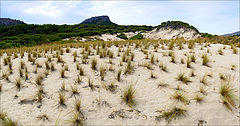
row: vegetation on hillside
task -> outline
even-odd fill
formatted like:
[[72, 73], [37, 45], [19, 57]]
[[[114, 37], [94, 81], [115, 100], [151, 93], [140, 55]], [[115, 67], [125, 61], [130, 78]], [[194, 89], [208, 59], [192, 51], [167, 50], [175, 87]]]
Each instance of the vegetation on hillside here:
[[46, 24], [48, 25], [20, 24], [22, 25], [17, 25], [5, 27], [0, 27], [0, 48], [10, 48], [15, 47], [28, 46], [37, 45], [50, 42], [57, 41], [67, 38], [78, 36], [82, 37], [85, 36], [100, 35], [105, 33], [112, 34], [120, 33], [125, 32], [133, 32], [145, 30], [145, 31], [149, 31], [153, 29], [153, 27], [144, 25], [142, 26], [130, 25], [126, 26], [116, 25], [90, 25], [86, 24], [68, 25], [58, 25]]
[[185, 28], [183, 27], [193, 29], [199, 33], [199, 32], [194, 26], [190, 25], [187, 23], [180, 21], [168, 21], [166, 22], [162, 22], [161, 25], [158, 25], [157, 28], [158, 31], [160, 28], [165, 28], [169, 27], [175, 29]]
[[143, 35], [139, 33], [136, 35], [134, 35], [134, 36], [129, 39], [131, 40], [139, 40], [143, 39]]
[[128, 39], [126, 35], [123, 33], [120, 34], [116, 36], [120, 38], [123, 39]]

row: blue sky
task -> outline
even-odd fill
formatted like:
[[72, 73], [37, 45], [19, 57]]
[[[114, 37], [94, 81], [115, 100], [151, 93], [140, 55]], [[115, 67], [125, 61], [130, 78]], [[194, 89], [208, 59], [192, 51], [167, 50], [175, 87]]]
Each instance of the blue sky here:
[[171, 20], [178, 20], [186, 22], [194, 26], [201, 32], [207, 32], [213, 34], [222, 34], [234, 32], [239, 30], [239, 1], [197, 1], [199, 2], [191, 1], [110, 1], [104, 0], [106, 1], [1, 1], [1, 17], [7, 17], [15, 19], [18, 19], [30, 24], [75, 24], [79, 23], [85, 19], [94, 16], [104, 15], [108, 15], [111, 21], [118, 24], [123, 25], [150, 25], [155, 26], [161, 24], [161, 22]]

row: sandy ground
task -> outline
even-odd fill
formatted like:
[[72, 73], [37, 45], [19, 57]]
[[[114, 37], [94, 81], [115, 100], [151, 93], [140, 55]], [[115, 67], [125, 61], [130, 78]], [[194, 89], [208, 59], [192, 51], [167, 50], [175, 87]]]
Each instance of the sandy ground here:
[[[167, 121], [163, 119], [157, 122], [156, 118], [159, 114], [158, 110], [165, 110], [175, 105], [180, 105], [185, 107], [187, 111], [186, 116], [176, 120], [172, 120], [169, 124], [184, 125], [197, 125], [200, 119], [206, 121], [204, 125], [235, 125], [239, 124], [239, 108], [232, 111], [228, 110], [221, 102], [220, 96], [218, 92], [220, 85], [219, 73], [230, 74], [234, 77], [233, 82], [235, 88], [239, 90], [239, 54], [233, 54], [229, 46], [223, 49], [224, 55], [218, 55], [217, 50], [225, 45], [217, 44], [212, 44], [200, 51], [201, 45], [196, 46], [191, 52], [184, 44], [184, 49], [180, 50], [174, 47], [173, 51], [176, 57], [176, 63], [171, 63], [168, 54], [169, 50], [159, 48], [155, 53], [151, 45], [149, 49], [149, 57], [153, 54], [159, 61], [154, 64], [152, 70], [145, 68], [140, 65], [150, 60], [145, 58], [145, 54], [139, 49], [133, 49], [133, 46], [130, 46], [135, 55], [134, 61], [132, 63], [134, 66], [134, 72], [126, 75], [122, 74], [120, 83], [116, 80], [117, 70], [126, 68], [126, 63], [120, 66], [121, 57], [117, 56], [118, 47], [112, 46], [108, 48], [114, 52], [114, 58], [112, 59], [114, 71], [107, 71], [104, 81], [101, 81], [99, 74], [100, 65], [109, 68], [110, 65], [108, 57], [103, 58], [99, 58], [99, 55], [95, 55], [95, 49], [88, 59], [89, 63], [94, 57], [98, 61], [97, 68], [97, 72], [91, 69], [90, 64], [81, 64], [82, 48], [72, 48], [70, 53], [64, 53], [62, 57], [69, 69], [70, 70], [65, 72], [66, 78], [60, 78], [61, 63], [57, 63], [56, 57], [52, 62], [56, 64], [56, 70], [52, 72], [50, 71], [48, 76], [43, 80], [45, 94], [42, 103], [32, 101], [20, 104], [21, 100], [26, 99], [31, 100], [36, 98], [37, 86], [33, 83], [37, 75], [33, 72], [35, 68], [30, 62], [27, 62], [27, 57], [26, 52], [23, 59], [29, 71], [29, 80], [22, 80], [24, 86], [19, 92], [13, 83], [18, 76], [18, 69], [20, 66], [20, 58], [13, 59], [13, 74], [9, 76], [10, 81], [1, 78], [0, 83], [4, 86], [0, 94], [1, 98], [1, 111], [5, 112], [14, 120], [24, 125], [42, 125], [67, 124], [72, 115], [74, 108], [74, 102], [76, 97], [81, 97], [82, 110], [85, 118], [86, 125], [132, 125], [166, 125]], [[124, 88], [129, 84], [135, 84], [136, 93], [135, 96], [137, 104], [133, 109], [122, 102], [121, 96]], [[71, 96], [71, 87], [77, 78], [78, 72], [74, 63], [72, 53], [78, 51], [77, 63], [78, 61], [85, 70], [85, 75], [81, 77], [83, 82], [76, 84], [80, 92], [79, 96]], [[201, 85], [200, 80], [206, 73], [212, 74], [212, 77], [207, 77], [207, 93], [202, 103], [197, 103], [193, 98]], [[184, 90], [187, 97], [190, 101], [189, 104], [185, 105], [170, 98], [178, 84]], [[63, 82], [65, 82], [67, 91], [65, 92], [66, 98], [66, 106], [59, 106], [58, 101], [58, 93]], [[192, 69], [186, 67], [186, 64], [180, 64], [181, 57], [185, 59], [185, 63], [187, 58], [184, 54], [190, 55], [194, 51], [197, 59], [195, 63], [191, 63]], [[195, 70], [196, 77], [190, 77], [191, 83], [185, 84], [176, 80], [177, 75], [182, 72], [189, 77], [192, 70]], [[201, 56], [208, 48], [210, 49], [210, 67], [203, 66]], [[117, 91], [113, 93], [103, 88], [103, 83], [108, 85], [113, 81], [117, 87]], [[45, 68], [44, 63], [47, 59], [42, 57], [36, 60], [44, 67], [39, 69], [38, 73], [42, 73]], [[94, 85], [100, 85], [93, 92], [88, 86], [88, 77], [92, 80]], [[3, 59], [6, 55], [5, 53], [1, 58], [1, 72], [6, 71], [8, 67], [3, 65]], [[159, 67], [160, 62], [166, 64], [168, 72], [162, 71]], [[40, 120], [36, 118], [44, 114], [48, 115], [49, 121]], [[161, 82], [166, 82], [170, 86], [158, 88], [158, 85]], [[236, 65], [236, 69], [231, 71], [231, 65]], [[151, 71], [157, 78], [150, 78]], [[54, 56], [48, 52], [45, 56]]]

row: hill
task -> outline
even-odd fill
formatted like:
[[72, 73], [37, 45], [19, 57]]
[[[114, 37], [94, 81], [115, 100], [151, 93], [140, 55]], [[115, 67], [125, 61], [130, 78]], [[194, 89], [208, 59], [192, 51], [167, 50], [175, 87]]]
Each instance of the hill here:
[[97, 17], [92, 17], [87, 19], [80, 23], [81, 24], [88, 24], [103, 25], [118, 25], [110, 21], [110, 18], [107, 16], [95, 16]]
[[222, 35], [225, 36], [235, 36], [235, 35], [239, 36], [240, 35], [240, 31], [237, 31], [237, 32], [226, 34]]
[[8, 18], [0, 18], [0, 27], [7, 26], [9, 26], [21, 24], [26, 24], [22, 21]]
[[121, 33], [130, 33], [130, 37], [128, 34], [128, 38], [133, 37], [135, 35], [141, 32], [141, 37], [149, 39], [172, 39], [179, 38], [190, 39], [194, 39], [200, 36], [198, 30], [194, 27], [185, 22], [177, 21], [169, 21], [161, 23], [161, 25], [157, 26], [135, 25], [118, 25], [110, 21], [109, 16], [99, 16], [95, 17], [89, 18], [79, 24], [73, 25], [64, 25], [46, 24], [42, 25], [28, 24], [21, 24], [10, 26], [0, 27], [0, 48], [6, 48], [26, 46], [32, 46], [55, 41], [59, 41], [67, 38], [76, 37], [82, 37], [98, 35], [100, 36], [104, 34], [108, 34], [115, 35]]

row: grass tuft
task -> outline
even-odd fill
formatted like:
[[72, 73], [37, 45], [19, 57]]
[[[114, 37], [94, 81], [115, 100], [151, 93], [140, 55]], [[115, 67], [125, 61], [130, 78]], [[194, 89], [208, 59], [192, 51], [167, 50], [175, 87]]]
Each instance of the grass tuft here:
[[221, 94], [221, 98], [224, 104], [225, 101], [225, 104], [231, 106], [231, 107], [235, 107], [236, 106], [236, 102], [237, 98], [235, 94], [233, 93], [237, 90], [233, 87], [234, 86], [229, 83], [230, 82], [223, 81], [222, 80], [221, 86], [219, 92], [220, 96]]
[[94, 58], [91, 62], [91, 68], [94, 70], [96, 70], [97, 62], [96, 58], [95, 60]]
[[179, 81], [180, 81], [186, 84], [190, 82], [191, 82], [189, 78], [188, 77], [183, 74], [185, 73], [179, 73], [176, 79]]
[[129, 107], [134, 107], [136, 105], [135, 96], [136, 91], [133, 86], [134, 85], [128, 85], [124, 90], [123, 92], [122, 99]]

